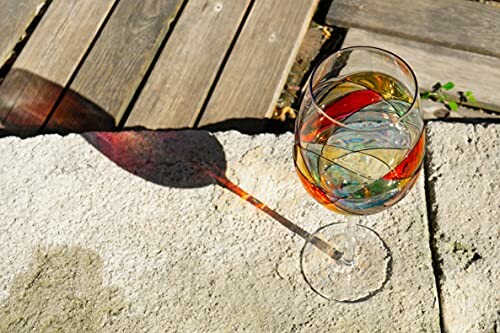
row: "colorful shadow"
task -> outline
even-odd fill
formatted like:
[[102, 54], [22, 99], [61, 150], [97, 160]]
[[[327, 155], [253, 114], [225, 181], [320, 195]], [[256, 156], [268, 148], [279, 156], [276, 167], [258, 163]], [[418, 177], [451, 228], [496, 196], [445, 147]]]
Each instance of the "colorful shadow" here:
[[197, 130], [171, 131], [143, 131], [84, 133], [83, 137], [97, 149], [120, 167], [144, 179], [160, 185], [178, 188], [189, 188], [202, 187], [211, 184], [218, 184], [238, 196], [269, 216], [291, 231], [312, 243], [333, 258], [339, 258], [342, 254], [327, 243], [318, 238], [312, 237], [311, 234], [275, 211], [228, 179], [225, 174], [227, 165], [223, 148], [219, 141], [209, 132]]

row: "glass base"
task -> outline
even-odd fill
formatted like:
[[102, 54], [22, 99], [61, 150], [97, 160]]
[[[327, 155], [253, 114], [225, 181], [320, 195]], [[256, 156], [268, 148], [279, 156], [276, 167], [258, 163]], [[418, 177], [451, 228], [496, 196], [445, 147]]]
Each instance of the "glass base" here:
[[[345, 262], [342, 258], [342, 252], [347, 239], [345, 230], [347, 223], [335, 223], [319, 228], [306, 242], [301, 253], [301, 269], [306, 281], [315, 292], [326, 299], [350, 303], [364, 301], [381, 291], [390, 277], [392, 266], [392, 258], [390, 250], [376, 232], [367, 227], [356, 224], [349, 227], [350, 237], [355, 239], [354, 258], [353, 262]], [[318, 246], [318, 243], [326, 244], [330, 251], [325, 251], [325, 246]]]

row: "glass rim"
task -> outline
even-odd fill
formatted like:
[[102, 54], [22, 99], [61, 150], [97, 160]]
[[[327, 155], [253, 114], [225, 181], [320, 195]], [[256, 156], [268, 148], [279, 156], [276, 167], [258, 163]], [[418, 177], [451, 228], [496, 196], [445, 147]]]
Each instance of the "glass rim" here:
[[[397, 124], [408, 115], [415, 105], [419, 97], [419, 93], [417, 77], [412, 68], [403, 58], [388, 50], [377, 47], [364, 45], [357, 46], [353, 46], [342, 48], [322, 59], [313, 69], [310, 75], [307, 85], [307, 91], [310, 95], [313, 106], [325, 117], [333, 123], [340, 127], [361, 131], [371, 131], [387, 127], [393, 124]], [[313, 94], [313, 79], [319, 67], [333, 57], [350, 50], [358, 50], [363, 49], [371, 51], [375, 51], [389, 55], [402, 62], [402, 63], [408, 70], [415, 84], [415, 90], [413, 94], [413, 100], [404, 114], [393, 122], [370, 128], [363, 129], [357, 128], [353, 128], [341, 121], [336, 120], [329, 116], [316, 102], [315, 97]]]

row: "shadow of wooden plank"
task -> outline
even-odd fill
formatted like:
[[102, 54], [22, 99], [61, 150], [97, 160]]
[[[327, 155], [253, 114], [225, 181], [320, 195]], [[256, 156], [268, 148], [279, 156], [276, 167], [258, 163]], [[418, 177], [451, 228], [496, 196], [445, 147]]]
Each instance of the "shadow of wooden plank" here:
[[2, 18], [0, 21], [0, 66], [4, 64], [9, 57], [15, 46], [20, 40], [24, 34], [27, 27], [34, 18], [40, 5], [44, 4], [44, 0], [20, 0], [16, 1], [8, 0], [0, 0], [0, 6], [2, 13]]
[[[66, 87], [76, 68], [77, 68], [116, 0], [103, 0], [101, 1], [54, 1], [49, 8], [20, 55], [12, 68], [27, 71], [61, 86]], [[20, 131], [19, 135], [25, 136], [34, 134], [38, 131], [60, 96], [54, 90], [52, 95], [31, 96], [32, 91], [37, 89], [37, 82], [29, 80], [23, 81], [23, 85], [9, 73], [0, 86], [0, 96], [8, 96], [8, 100], [0, 100], [0, 123], [10, 123], [9, 118], [22, 118], [26, 127], [25, 131]], [[36, 107], [38, 111], [36, 118], [29, 114], [19, 115], [25, 111], [22, 102], [26, 100], [30, 100], [33, 105], [43, 104], [43, 108]]]
[[292, 6], [289, 0], [263, 0], [255, 3], [240, 35], [204, 112], [200, 120], [200, 126], [231, 118], [258, 117], [271, 116], [273, 109], [282, 89], [297, 52], [311, 20], [318, 1], [304, 0], [294, 1]]
[[[117, 6], [75, 78], [70, 87], [74, 91], [89, 98], [104, 109], [118, 123], [125, 112], [142, 80], [154, 60], [155, 56], [164, 40], [173, 20], [180, 8], [183, 0], [147, 0], [143, 1], [127, 0], [121, 0]], [[62, 113], [71, 112], [78, 112], [71, 104], [72, 99], [64, 97], [54, 114], [55, 118], [60, 117]], [[53, 125], [52, 118], [49, 122], [49, 126]]]
[[153, 129], [160, 128], [187, 127], [193, 126], [195, 121], [232, 41], [251, 0], [224, 0], [216, 1], [194, 0], [187, 4], [154, 69], [126, 123], [126, 127], [137, 126], [142, 126]]
[[430, 90], [433, 84], [439, 81], [443, 83], [450, 81], [454, 82], [456, 91], [472, 90], [479, 102], [474, 105], [492, 110], [500, 111], [500, 96], [497, 91], [500, 86], [500, 59], [495, 57], [482, 55], [435, 45], [408, 40], [358, 29], [349, 29], [343, 46], [365, 45], [383, 48], [396, 53], [409, 62], [416, 73], [420, 89]]
[[493, 56], [500, 57], [500, 9], [492, 6], [486, 6], [477, 2], [450, 0], [422, 0], [418, 1], [410, 0], [335, 0], [330, 8], [327, 18], [329, 24], [345, 27], [356, 27], [412, 39]]

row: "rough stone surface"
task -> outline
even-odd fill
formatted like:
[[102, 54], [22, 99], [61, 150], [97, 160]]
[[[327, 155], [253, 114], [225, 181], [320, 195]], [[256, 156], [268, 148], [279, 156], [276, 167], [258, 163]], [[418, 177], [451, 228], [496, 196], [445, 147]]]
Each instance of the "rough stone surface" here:
[[[393, 274], [385, 289], [367, 301], [355, 304], [343, 304], [327, 301], [310, 290], [300, 273], [299, 256], [305, 240], [222, 186], [218, 185], [195, 165], [200, 164], [224, 171], [227, 178], [294, 223], [311, 232], [321, 226], [345, 218], [327, 211], [306, 194], [295, 175], [291, 155], [293, 134], [247, 136], [234, 132], [222, 132], [212, 136], [205, 132], [186, 131], [182, 132], [138, 132], [57, 136], [42, 136], [30, 139], [4, 138], [0, 142], [0, 332], [51, 332], [55, 331], [104, 332], [439, 332], [439, 314], [430, 252], [423, 177], [403, 201], [385, 212], [368, 217], [365, 223], [379, 232], [393, 252]], [[469, 269], [474, 269], [491, 255], [475, 244], [483, 259], [472, 264]]]
[[500, 215], [500, 126], [491, 124], [488, 126], [478, 125], [430, 123], [428, 132], [428, 159], [429, 175], [434, 225], [434, 234], [441, 271], [440, 282], [443, 324], [446, 332], [496, 332], [500, 327], [500, 271], [499, 266], [500, 254], [498, 244], [500, 231], [499, 227]]

